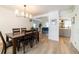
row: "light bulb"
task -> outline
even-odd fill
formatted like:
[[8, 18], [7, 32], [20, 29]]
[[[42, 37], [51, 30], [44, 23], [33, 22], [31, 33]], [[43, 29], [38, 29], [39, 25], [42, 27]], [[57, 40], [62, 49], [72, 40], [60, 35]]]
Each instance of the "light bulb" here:
[[21, 12], [21, 16], [24, 16], [24, 12]]
[[27, 12], [26, 15], [27, 18], [29, 16]]
[[29, 18], [32, 18], [32, 15], [30, 13]]
[[15, 13], [17, 16], [19, 13], [19, 12], [16, 8]]

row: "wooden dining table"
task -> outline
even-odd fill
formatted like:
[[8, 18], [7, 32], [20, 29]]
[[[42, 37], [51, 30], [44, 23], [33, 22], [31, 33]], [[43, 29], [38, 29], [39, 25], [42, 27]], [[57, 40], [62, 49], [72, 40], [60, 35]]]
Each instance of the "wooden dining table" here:
[[[33, 32], [28, 32], [26, 33], [19, 33], [15, 35], [12, 33], [6, 33], [6, 41], [9, 42], [9, 39], [12, 39], [13, 49], [13, 54], [16, 54], [16, 49], [17, 45], [16, 47], [17, 42], [16, 44], [17, 38], [19, 38], [25, 36], [25, 34], [29, 35], [30, 34]], [[34, 35], [38, 38], [35, 38], [39, 40], [39, 33], [40, 32], [36, 31], [35, 32], [36, 35]]]

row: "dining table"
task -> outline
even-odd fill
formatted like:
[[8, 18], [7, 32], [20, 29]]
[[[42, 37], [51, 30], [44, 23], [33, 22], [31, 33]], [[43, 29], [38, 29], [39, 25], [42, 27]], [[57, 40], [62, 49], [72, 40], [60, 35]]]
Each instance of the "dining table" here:
[[[16, 43], [17, 39], [17, 38], [21, 38], [21, 37], [25, 36], [25, 33], [27, 35], [32, 34], [32, 31], [28, 31], [30, 32], [23, 33], [19, 33], [14, 35], [13, 33], [6, 33], [6, 42], [9, 42], [9, 39], [13, 40], [12, 41], [13, 46], [12, 51], [13, 54], [16, 54], [16, 50], [17, 46], [16, 47], [17, 41]], [[33, 32], [37, 35], [35, 35], [37, 40], [39, 41], [39, 33], [40, 32], [37, 31]]]

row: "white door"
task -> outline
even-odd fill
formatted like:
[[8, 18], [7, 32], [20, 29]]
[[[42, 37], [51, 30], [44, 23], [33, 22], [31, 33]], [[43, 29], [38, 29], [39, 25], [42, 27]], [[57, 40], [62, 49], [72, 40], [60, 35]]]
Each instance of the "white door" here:
[[56, 12], [52, 12], [49, 16], [49, 34], [48, 38], [52, 40], [59, 41], [59, 18], [58, 11], [54, 11]]

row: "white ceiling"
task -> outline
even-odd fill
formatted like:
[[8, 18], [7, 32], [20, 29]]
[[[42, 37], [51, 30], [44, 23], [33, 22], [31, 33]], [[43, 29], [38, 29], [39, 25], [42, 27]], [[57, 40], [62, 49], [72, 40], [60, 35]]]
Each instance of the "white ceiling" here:
[[[70, 5], [27, 5], [26, 8], [27, 8], [26, 11], [30, 13], [34, 16], [35, 16], [46, 13], [56, 10], [65, 10], [70, 8], [72, 6]], [[23, 8], [24, 10], [23, 5], [17, 5], [19, 6], [13, 5], [3, 5], [1, 6], [9, 9], [14, 10], [17, 8], [21, 10], [23, 10]]]

